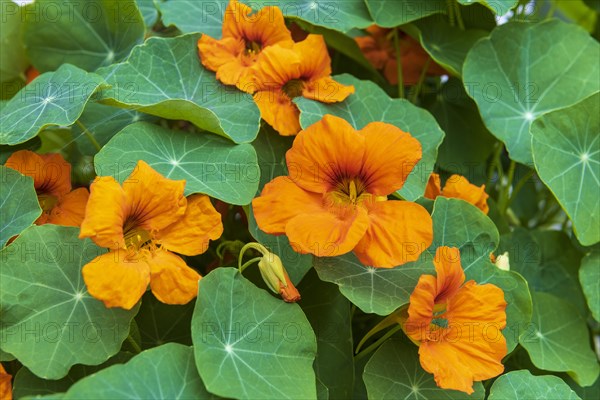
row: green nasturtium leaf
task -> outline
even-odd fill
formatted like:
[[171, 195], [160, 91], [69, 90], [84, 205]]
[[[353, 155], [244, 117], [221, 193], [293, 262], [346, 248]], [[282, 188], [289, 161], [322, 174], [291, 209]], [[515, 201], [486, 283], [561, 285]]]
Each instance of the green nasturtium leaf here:
[[183, 305], [173, 305], [162, 303], [153, 295], [147, 291], [142, 300], [142, 304], [135, 320], [138, 326], [141, 339], [142, 348], [149, 348], [172, 342], [188, 345], [192, 344], [190, 331], [192, 314], [194, 307], [193, 302]]
[[376, 268], [369, 266], [365, 266], [358, 260], [354, 254], [350, 253], [345, 255], [336, 257], [314, 259], [314, 267], [322, 280], [334, 283], [338, 285], [341, 293], [365, 313], [373, 313], [384, 316], [389, 314], [408, 302], [411, 294], [414, 289], [419, 278], [423, 274], [434, 274], [434, 267], [429, 257], [423, 257], [417, 261], [401, 265], [394, 268]]
[[112, 87], [102, 93], [102, 103], [136, 110], [168, 119], [182, 119], [191, 122], [202, 129], [228, 137], [237, 143], [252, 142], [259, 131], [260, 114], [251, 96], [232, 86], [224, 86], [216, 80], [214, 73], [204, 68], [200, 62], [197, 50], [198, 33], [172, 38], [150, 38], [142, 45], [135, 48], [125, 62], [104, 68], [98, 71]]
[[570, 106], [598, 91], [600, 87], [600, 67], [597, 61], [600, 57], [600, 44], [579, 27], [556, 20], [547, 20], [536, 24], [513, 22], [497, 27], [489, 37], [477, 42], [468, 54], [463, 67], [463, 81], [469, 95], [473, 97], [488, 128], [496, 137], [505, 143], [512, 159], [527, 165], [533, 165], [529, 128], [534, 120], [545, 113]]
[[[369, 399], [388, 399], [392, 400], [401, 399], [419, 400], [424, 399], [452, 399], [461, 400], [468, 397], [464, 392], [439, 388], [434, 381], [434, 376], [423, 369], [420, 364], [418, 352], [418, 348], [413, 344], [397, 339], [389, 339], [376, 351], [365, 367], [363, 377], [366, 386]], [[474, 392], [467, 398], [476, 400], [483, 400], [485, 396], [485, 390], [481, 382], [474, 382], [473, 386]]]
[[129, 331], [130, 322], [137, 311], [137, 306], [130, 310], [115, 308], [108, 309], [88, 293], [81, 272], [83, 266], [105, 251], [87, 239], [79, 240], [79, 228], [47, 225], [29, 227], [11, 245], [0, 252], [2, 267], [0, 271], [0, 309], [2, 313], [2, 324], [0, 328], [0, 336], [3, 350], [12, 354], [36, 375], [48, 379], [59, 379], [65, 376], [73, 364], [98, 365], [118, 352]]
[[490, 252], [495, 251], [499, 242], [499, 234], [493, 222], [482, 212], [474, 206], [462, 200], [439, 197], [435, 200], [433, 214], [434, 242], [428, 251], [433, 257], [437, 248], [443, 246], [459, 248], [461, 256], [461, 264], [465, 272], [467, 282], [472, 279], [480, 284], [491, 283], [502, 289], [507, 306], [506, 310], [507, 320], [506, 328], [502, 332], [507, 342], [508, 353], [515, 349], [521, 336], [525, 334], [531, 320], [532, 312], [532, 301], [527, 282], [521, 275], [513, 271], [503, 271], [491, 263], [489, 258]]
[[352, 392], [354, 381], [354, 373], [352, 327], [351, 309], [349, 301], [341, 294], [336, 285], [320, 280], [314, 269], [307, 276], [298, 288], [303, 297], [300, 304], [315, 332], [317, 337], [317, 356], [315, 362], [315, 369], [318, 380], [324, 384], [328, 391], [329, 399], [347, 399], [352, 398]]
[[195, 369], [193, 348], [175, 343], [169, 343], [140, 353], [124, 364], [112, 366], [79, 381], [75, 384], [63, 395], [62, 399], [69, 400], [91, 399], [98, 400], [110, 400], [119, 398], [140, 399], [160, 398], [165, 399], [194, 399], [205, 400], [218, 398], [207, 391]]
[[517, 5], [519, 0], [457, 0], [459, 4], [466, 5], [470, 5], [476, 3], [480, 3], [484, 5], [494, 12], [496, 15], [500, 16], [504, 15], [514, 7]]
[[28, 55], [35, 67], [42, 72], [55, 70], [65, 63], [73, 64], [87, 71], [93, 71], [102, 66], [110, 65], [127, 57], [133, 47], [143, 42], [145, 29], [143, 20], [134, 0], [65, 0], [58, 3], [54, 0], [36, 0], [34, 11], [26, 13], [24, 28], [24, 39]]
[[103, 83], [103, 79], [98, 75], [86, 72], [69, 64], [65, 64], [55, 71], [44, 74], [25, 87], [3, 107], [0, 119], [0, 144], [15, 145], [26, 141], [34, 137], [43, 129], [49, 126], [67, 126], [73, 124], [80, 116], [87, 102], [94, 93]]
[[[363, 0], [345, 0], [341, 2], [328, 2], [309, 0], [303, 0], [284, 2], [275, 2], [268, 0], [241, 0], [252, 8], [254, 12], [266, 6], [279, 6], [284, 16], [297, 18], [312, 24], [336, 30], [344, 33], [354, 28], [365, 28], [373, 23]], [[192, 0], [170, 0], [156, 3], [161, 12], [164, 25], [174, 25], [184, 33], [202, 32], [214, 38], [221, 38], [223, 17], [229, 1], [217, 2], [212, 2]]]
[[562, 380], [559, 377], [551, 375], [541, 376], [534, 376], [527, 370], [518, 370], [502, 375], [495, 381], [490, 390], [489, 400], [519, 399], [542, 400], [550, 399], [573, 400], [580, 400], [580, 397]]
[[316, 399], [316, 377], [312, 366], [317, 350], [316, 339], [309, 322], [297, 304], [289, 304], [256, 287], [235, 269], [223, 267], [212, 271], [200, 281], [198, 296], [192, 322], [192, 337], [197, 368], [208, 390], [220, 396], [244, 399], [267, 398], [290, 399]]
[[89, 102], [77, 122], [72, 128], [73, 139], [77, 144], [78, 149], [84, 154], [92, 156], [96, 154], [99, 150], [98, 146], [102, 147], [113, 137], [120, 131], [127, 126], [136, 122], [143, 121], [152, 122], [156, 120], [156, 117], [133, 110], [125, 109]]
[[600, 184], [600, 116], [600, 93], [597, 93], [571, 107], [546, 114], [534, 122], [531, 128], [533, 156], [536, 168], [542, 181], [548, 186], [572, 221], [576, 237], [585, 246], [594, 244], [600, 241], [600, 204], [598, 200], [598, 188]]
[[595, 320], [600, 322], [600, 251], [595, 250], [583, 258], [579, 272], [579, 278], [589, 307]]
[[[23, 81], [25, 71], [28, 65], [28, 61], [25, 54], [25, 49], [21, 39], [23, 17], [24, 13], [21, 7], [11, 0], [0, 0], [0, 7], [2, 11], [2, 18], [0, 18], [0, 42], [2, 45], [0, 48], [0, 83], [5, 83], [17, 79]], [[3, 84], [2, 91], [4, 92], [5, 88]], [[1, 98], [5, 97], [3, 92]]]
[[532, 325], [527, 334], [521, 335], [519, 342], [527, 351], [534, 365], [541, 369], [549, 371], [566, 372], [581, 386], [591, 386], [598, 377], [600, 370], [596, 356], [590, 346], [590, 340], [586, 321], [573, 306], [559, 298], [547, 293], [533, 292], [533, 310]]
[[203, 193], [232, 204], [243, 205], [249, 203], [255, 195], [259, 179], [259, 171], [254, 148], [248, 144], [237, 145], [217, 136], [204, 133], [193, 133], [166, 129], [146, 122], [139, 122], [128, 126], [111, 139], [95, 157], [95, 168], [99, 176], [112, 176], [121, 183], [131, 174], [138, 160], [143, 160], [165, 177], [177, 180], [186, 179], [185, 194]]
[[432, 0], [416, 2], [412, 0], [365, 0], [370, 13], [376, 24], [383, 27], [391, 28], [424, 18], [430, 15], [438, 13], [445, 13], [447, 8], [445, 0]]
[[42, 212], [37, 197], [32, 178], [24, 175], [10, 168], [4, 166], [0, 166], [0, 182], [2, 186], [0, 193], [0, 248], [5, 246], [9, 239], [18, 234], [33, 224], [36, 219], [40, 216]]
[[158, 11], [154, 2], [154, 0], [136, 0], [137, 6], [141, 14], [147, 29], [151, 29], [157, 21], [159, 16]]
[[444, 134], [433, 116], [425, 110], [415, 106], [405, 99], [391, 99], [382, 89], [372, 82], [359, 80], [350, 75], [345, 74], [334, 76], [335, 80], [345, 85], [354, 85], [356, 92], [348, 97], [343, 103], [325, 104], [300, 97], [295, 100], [301, 112], [300, 121], [303, 129], [322, 119], [325, 114], [331, 114], [342, 118], [349, 122], [355, 129], [361, 129], [369, 123], [377, 121], [389, 123], [409, 133], [421, 143], [423, 155], [421, 161], [416, 164], [404, 185], [398, 192], [405, 199], [413, 201], [423, 195], [427, 181], [435, 163], [438, 148], [444, 138]]

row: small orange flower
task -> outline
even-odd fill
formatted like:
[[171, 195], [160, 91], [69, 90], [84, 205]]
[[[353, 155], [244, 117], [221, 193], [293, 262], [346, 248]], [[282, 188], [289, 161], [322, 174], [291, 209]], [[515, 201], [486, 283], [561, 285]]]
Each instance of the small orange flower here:
[[249, 68], [255, 63], [258, 56], [264, 48], [277, 44], [292, 46], [293, 42], [290, 31], [286, 28], [282, 12], [278, 7], [268, 6], [253, 14], [251, 8], [237, 0], [231, 0], [225, 11], [222, 29], [222, 39], [218, 40], [205, 34], [198, 40], [198, 49], [202, 64], [208, 69], [216, 72], [216, 77], [223, 83], [229, 85], [237, 85], [241, 90], [245, 90], [240, 84], [240, 79], [245, 77], [249, 72]]
[[183, 259], [172, 252], [190, 256], [200, 254], [207, 250], [209, 241], [219, 238], [223, 230], [220, 216], [205, 195], [184, 196], [185, 180], [174, 181], [163, 177], [141, 159], [132, 173], [122, 186], [111, 177], [97, 177], [91, 186], [91, 192], [79, 238], [89, 237], [100, 247], [110, 248], [109, 252], [99, 256], [83, 267], [82, 273], [90, 295], [104, 302], [107, 307], [119, 307], [130, 309], [138, 302], [149, 284], [153, 293], [161, 302], [169, 304], [185, 304], [196, 296], [200, 275], [194, 270], [187, 266]]
[[12, 386], [11, 382], [12, 376], [5, 371], [4, 367], [0, 363], [0, 399], [5, 400], [12, 400]]
[[465, 177], [456, 174], [451, 176], [446, 182], [443, 190], [440, 190], [440, 179], [438, 174], [432, 173], [429, 179], [424, 196], [425, 197], [433, 200], [438, 196], [462, 199], [474, 205], [483, 211], [487, 215], [489, 211], [489, 207], [487, 203], [489, 196], [485, 191], [485, 184], [479, 187], [470, 183]]
[[[365, 56], [374, 67], [379, 70], [383, 70], [385, 76], [391, 85], [396, 85], [398, 82], [397, 59], [392, 37], [394, 30], [382, 28], [374, 25], [366, 29], [370, 36], [356, 37], [355, 39], [359, 47]], [[430, 57], [416, 40], [399, 31], [400, 39], [399, 37], [400, 54], [402, 65], [403, 81], [405, 85], [413, 85], [418, 82], [423, 68]], [[426, 75], [442, 75], [448, 73], [431, 59]]]
[[506, 304], [502, 290], [493, 284], [480, 285], [471, 280], [465, 283], [465, 276], [461, 266], [459, 250], [455, 248], [441, 247], [437, 249], [434, 261], [437, 276], [427, 275], [421, 276], [411, 296], [407, 320], [402, 327], [411, 340], [418, 344], [421, 364], [426, 371], [433, 374], [437, 385], [441, 388], [473, 393], [473, 382], [492, 378], [502, 373], [504, 369], [501, 360], [507, 353], [506, 340], [500, 331], [506, 327]]
[[421, 205], [405, 201], [387, 201], [387, 196], [402, 187], [409, 173], [421, 157], [421, 144], [409, 134], [390, 124], [374, 122], [357, 131], [347, 121], [327, 114], [323, 119], [299, 133], [286, 156], [290, 176], [277, 177], [265, 186], [260, 196], [254, 199], [252, 205], [257, 224], [264, 232], [272, 234], [286, 234], [296, 251], [321, 256], [336, 256], [353, 251], [362, 263], [377, 267], [392, 267], [414, 260], [431, 244], [433, 237], [431, 217]]
[[354, 93], [354, 87], [341, 85], [330, 77], [331, 71], [331, 62], [324, 39], [321, 35], [308, 35], [306, 39], [288, 48], [277, 45], [267, 48], [262, 52], [243, 86], [252, 89], [251, 92], [264, 120], [282, 135], [288, 136], [297, 134], [301, 128], [299, 121], [300, 112], [291, 99], [299, 96], [327, 103], [333, 103], [345, 100], [350, 94]]
[[34, 222], [39, 225], [47, 223], [66, 226], [80, 226], [84, 216], [86, 204], [89, 196], [87, 188], [79, 188], [71, 191], [71, 165], [59, 154], [48, 154], [40, 155], [28, 150], [21, 150], [12, 154], [7, 160], [5, 165], [27, 176], [32, 177], [40, 205], [43, 211], [41, 216]]

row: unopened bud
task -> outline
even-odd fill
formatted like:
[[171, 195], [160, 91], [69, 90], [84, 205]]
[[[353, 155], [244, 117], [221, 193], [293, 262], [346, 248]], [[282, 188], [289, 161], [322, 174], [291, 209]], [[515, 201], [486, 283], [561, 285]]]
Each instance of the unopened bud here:
[[509, 258], [509, 254], [510, 253], [506, 252], [496, 257], [495, 264], [498, 268], [505, 271], [509, 271], [510, 269]]

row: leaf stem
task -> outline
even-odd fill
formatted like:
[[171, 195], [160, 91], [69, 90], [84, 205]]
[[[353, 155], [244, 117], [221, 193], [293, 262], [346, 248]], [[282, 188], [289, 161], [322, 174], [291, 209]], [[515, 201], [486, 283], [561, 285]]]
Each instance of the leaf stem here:
[[356, 362], [357, 361], [365, 357], [365, 356], [373, 351], [394, 334], [402, 328], [401, 325], [397, 325], [397, 326], [391, 329], [384, 335], [375, 342], [366, 348], [353, 358]]
[[498, 205], [500, 212], [504, 215], [508, 206], [509, 194], [513, 179], [516, 167], [516, 161], [511, 160], [508, 171], [507, 175], [507, 179], [505, 184], [501, 186], [501, 189], [498, 201]]
[[465, 26], [461, 15], [460, 6], [456, 0], [452, 0], [452, 2], [454, 6], [455, 11], [455, 15], [458, 25], [461, 30], [465, 30]]
[[239, 269], [240, 273], [243, 273], [244, 270], [253, 263], [256, 262], [260, 261], [262, 258], [263, 257], [256, 257], [254, 258], [253, 258], [242, 265], [239, 265]]
[[76, 124], [81, 128], [88, 139], [97, 150], [98, 151], [100, 151], [102, 147], [100, 145], [84, 124], [80, 122], [81, 121], [77, 119]]
[[131, 335], [130, 333], [126, 339], [127, 341], [133, 349], [136, 354], [138, 354], [142, 352], [142, 350], [138, 344], [133, 338]]
[[394, 28], [394, 44], [396, 55], [397, 66], [398, 90], [398, 98], [405, 98], [404, 89], [404, 84], [402, 64], [401, 60], [400, 43], [398, 31], [398, 28]]
[[448, 15], [450, 24], [453, 28], [455, 25], [455, 9], [453, 3], [454, 0], [446, 0], [447, 6]]
[[531, 177], [534, 175], [535, 171], [536, 170], [532, 169], [526, 173], [517, 183], [514, 188], [507, 203], [507, 208], [510, 206], [515, 199], [517, 195]]
[[502, 179], [501, 178], [501, 169], [497, 166], [499, 163], [501, 154], [503, 150], [503, 146], [501, 142], [496, 142], [496, 148], [494, 151], [492, 158], [491, 163], [488, 170], [488, 174], [487, 178], [486, 187], [490, 187], [495, 171], [499, 172], [498, 176], [498, 180]]
[[415, 105], [423, 85], [427, 70], [428, 70], [431, 62], [431, 58], [429, 57], [424, 65], [420, 75], [419, 80], [413, 90], [414, 91], [411, 95], [411, 102]]

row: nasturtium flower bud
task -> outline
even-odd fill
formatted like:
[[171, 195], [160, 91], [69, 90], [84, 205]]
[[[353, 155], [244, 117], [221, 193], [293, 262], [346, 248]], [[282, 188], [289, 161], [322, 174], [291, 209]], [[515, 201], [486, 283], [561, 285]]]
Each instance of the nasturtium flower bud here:
[[509, 256], [508, 252], [506, 252], [496, 257], [496, 259], [494, 263], [498, 268], [505, 271], [510, 271]]

